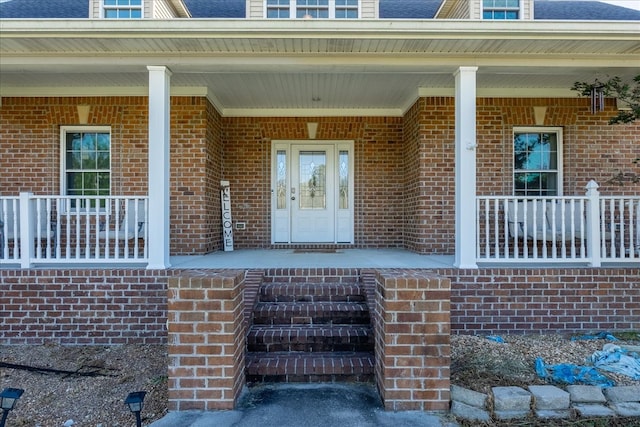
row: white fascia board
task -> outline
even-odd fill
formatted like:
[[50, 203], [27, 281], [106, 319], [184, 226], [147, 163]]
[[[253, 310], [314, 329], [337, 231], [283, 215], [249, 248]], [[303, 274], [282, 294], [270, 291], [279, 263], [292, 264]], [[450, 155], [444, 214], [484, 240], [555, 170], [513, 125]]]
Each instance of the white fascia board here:
[[387, 108], [389, 109], [360, 108], [312, 109], [225, 109], [220, 114], [225, 117], [402, 117], [404, 113], [403, 109]]
[[[128, 87], [124, 86], [104, 87], [4, 87], [0, 84], [0, 95], [6, 97], [87, 97], [94, 96], [98, 97], [115, 96], [149, 96], [149, 87], [139, 86]], [[208, 89], [205, 87], [171, 87], [171, 96], [208, 96]]]
[[639, 25], [637, 21], [512, 21], [444, 20], [359, 20], [339, 21], [331, 20], [197, 19], [150, 20], [98, 20], [76, 19], [54, 20], [29, 19], [25, 20], [0, 20], [0, 39], [6, 37], [54, 37], [121, 38], [125, 37], [162, 38], [184, 38], [193, 37], [242, 39], [279, 38], [298, 39], [319, 38], [371, 39], [397, 39], [416, 38], [445, 39], [458, 38], [481, 39], [489, 37], [504, 39], [538, 38], [543, 39], [583, 39], [587, 40], [640, 39]]
[[[576, 98], [578, 93], [567, 88], [482, 88], [478, 87], [476, 94], [478, 98]], [[454, 97], [455, 95], [453, 86], [450, 88], [418, 88], [419, 97]]]

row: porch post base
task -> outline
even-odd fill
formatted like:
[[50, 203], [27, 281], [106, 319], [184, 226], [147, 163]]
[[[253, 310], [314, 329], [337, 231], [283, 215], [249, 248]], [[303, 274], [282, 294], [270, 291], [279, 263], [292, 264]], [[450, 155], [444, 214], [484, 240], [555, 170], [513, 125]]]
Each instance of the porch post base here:
[[449, 407], [450, 391], [450, 279], [427, 273], [406, 271], [396, 272], [381, 270], [376, 274], [376, 307], [373, 322], [375, 330], [375, 364], [376, 383], [386, 410], [448, 411]]

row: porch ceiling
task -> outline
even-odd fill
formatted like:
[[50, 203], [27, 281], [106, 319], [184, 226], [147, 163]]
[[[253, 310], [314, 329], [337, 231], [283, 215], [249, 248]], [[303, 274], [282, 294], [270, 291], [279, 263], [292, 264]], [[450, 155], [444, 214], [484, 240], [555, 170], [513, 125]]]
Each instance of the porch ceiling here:
[[640, 67], [640, 26], [637, 22], [595, 23], [558, 22], [396, 21], [352, 21], [345, 24], [325, 21], [216, 21], [212, 20], [138, 21], [134, 29], [128, 21], [0, 21], [0, 96], [91, 95], [146, 95], [148, 83], [147, 65], [167, 65], [172, 71], [172, 94], [207, 95], [223, 115], [400, 115], [421, 95], [453, 95], [454, 73], [459, 66], [478, 66], [478, 96], [577, 96], [568, 89], [575, 81], [588, 81], [615, 75], [631, 80]]

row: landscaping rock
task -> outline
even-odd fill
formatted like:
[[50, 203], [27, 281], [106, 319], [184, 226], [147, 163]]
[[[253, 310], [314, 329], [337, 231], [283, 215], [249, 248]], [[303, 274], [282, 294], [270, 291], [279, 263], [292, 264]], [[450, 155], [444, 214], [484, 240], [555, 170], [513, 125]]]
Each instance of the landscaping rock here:
[[531, 403], [531, 394], [522, 388], [513, 386], [507, 387], [493, 387], [492, 390], [494, 398], [494, 408], [496, 412], [523, 412], [527, 413], [530, 411]]
[[602, 391], [602, 388], [598, 386], [582, 385], [570, 385], [566, 387], [570, 395], [571, 402], [576, 403], [606, 403], [607, 400]]
[[597, 404], [577, 404], [572, 407], [578, 412], [578, 414], [583, 417], [603, 417], [614, 416], [615, 412], [607, 407], [603, 405]]
[[625, 417], [640, 417], [640, 403], [634, 402], [619, 402], [611, 404], [611, 408], [620, 416]]
[[451, 385], [451, 400], [456, 401], [479, 408], [485, 409], [488, 396], [486, 394], [478, 392], [455, 385]]
[[550, 385], [536, 386], [531, 386], [527, 387], [534, 397], [535, 409], [542, 410], [565, 410], [569, 408], [571, 402], [569, 393], [555, 386]]
[[561, 410], [535, 410], [535, 414], [537, 418], [544, 419], [567, 419], [572, 417], [572, 412], [568, 409], [563, 409]]
[[605, 388], [604, 393], [609, 401], [614, 402], [640, 402], [640, 386], [616, 386], [618, 387]]
[[530, 411], [495, 411], [494, 413], [496, 418], [499, 420], [507, 420], [521, 418], [525, 418], [530, 415]]
[[481, 409], [475, 406], [470, 405], [454, 400], [452, 403], [451, 410], [452, 414], [465, 420], [480, 421], [486, 422], [490, 421], [490, 416], [489, 412]]

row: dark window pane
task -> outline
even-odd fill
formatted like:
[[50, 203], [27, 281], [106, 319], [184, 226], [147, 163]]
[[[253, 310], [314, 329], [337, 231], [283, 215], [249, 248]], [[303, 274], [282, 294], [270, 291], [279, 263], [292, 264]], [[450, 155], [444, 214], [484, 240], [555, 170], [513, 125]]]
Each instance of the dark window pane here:
[[102, 172], [104, 173], [98, 173], [98, 188], [102, 190], [107, 190], [106, 196], [107, 195], [109, 194], [108, 190], [110, 189], [110, 174], [108, 173]]
[[97, 155], [97, 169], [109, 169], [110, 165], [109, 163], [110, 161], [110, 157], [108, 152], [98, 152]]
[[87, 190], [94, 190], [98, 188], [97, 177], [97, 173], [93, 172], [87, 172], [83, 173], [83, 184], [85, 191], [85, 195], [89, 193], [86, 193]]
[[95, 152], [84, 152], [82, 155], [82, 169], [96, 169], [97, 167], [97, 157]]

